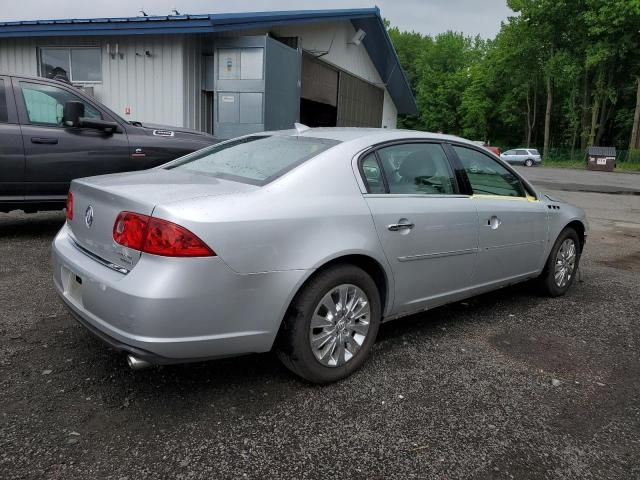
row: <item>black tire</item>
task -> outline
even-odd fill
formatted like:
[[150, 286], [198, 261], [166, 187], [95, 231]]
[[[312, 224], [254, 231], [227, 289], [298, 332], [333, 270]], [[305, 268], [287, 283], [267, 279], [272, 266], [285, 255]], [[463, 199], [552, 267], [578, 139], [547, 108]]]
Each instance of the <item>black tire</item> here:
[[529, 159], [526, 159], [524, 163], [524, 165], [528, 167], [532, 167], [533, 165], [533, 160]]
[[[276, 353], [284, 365], [295, 374], [313, 383], [328, 383], [337, 381], [350, 375], [364, 363], [376, 339], [381, 319], [381, 307], [380, 294], [374, 281], [365, 271], [353, 265], [343, 264], [333, 266], [321, 271], [311, 278], [295, 297], [286, 314], [280, 329], [276, 343]], [[342, 366], [331, 367], [323, 365], [315, 356], [310, 345], [309, 334], [311, 326], [311, 319], [317, 306], [324, 296], [336, 287], [343, 284], [351, 284], [361, 289], [369, 300], [370, 313], [369, 328], [362, 344], [353, 357]]]
[[[566, 227], [559, 235], [550, 253], [542, 273], [539, 278], [539, 283], [543, 293], [551, 297], [556, 297], [564, 295], [569, 289], [575, 280], [579, 264], [581, 253], [581, 244], [577, 233], [572, 227]], [[571, 274], [570, 279], [566, 285], [560, 286], [556, 283], [555, 276], [555, 272], [554, 268], [557, 256], [562, 244], [566, 239], [572, 239], [576, 247], [576, 254], [575, 263]]]

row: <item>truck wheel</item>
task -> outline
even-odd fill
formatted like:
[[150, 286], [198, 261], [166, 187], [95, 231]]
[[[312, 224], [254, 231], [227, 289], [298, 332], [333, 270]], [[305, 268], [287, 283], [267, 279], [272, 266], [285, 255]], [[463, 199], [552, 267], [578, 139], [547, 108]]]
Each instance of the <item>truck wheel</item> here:
[[578, 235], [574, 229], [570, 228], [565, 228], [558, 237], [547, 260], [545, 267], [539, 279], [543, 292], [549, 296], [553, 297], [562, 296], [567, 292], [574, 281], [578, 267], [581, 253]]
[[336, 381], [348, 376], [360, 367], [366, 359], [377, 335], [381, 318], [381, 308], [380, 295], [375, 283], [365, 271], [352, 265], [337, 265], [319, 273], [307, 283], [294, 299], [284, 319], [277, 340], [276, 352], [284, 365], [297, 375], [313, 383], [327, 383]]

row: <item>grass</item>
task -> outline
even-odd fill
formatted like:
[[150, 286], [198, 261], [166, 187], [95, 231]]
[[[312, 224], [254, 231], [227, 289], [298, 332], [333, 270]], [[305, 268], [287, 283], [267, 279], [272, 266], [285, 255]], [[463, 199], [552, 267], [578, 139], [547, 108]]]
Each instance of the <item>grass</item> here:
[[640, 172], [640, 163], [634, 162], [625, 162], [621, 163], [618, 163], [616, 167], [616, 171], [623, 171]]
[[[584, 160], [570, 160], [548, 159], [544, 159], [541, 165], [545, 167], [560, 168], [587, 169]], [[640, 172], [640, 162], [618, 162], [615, 169], [616, 172]]]

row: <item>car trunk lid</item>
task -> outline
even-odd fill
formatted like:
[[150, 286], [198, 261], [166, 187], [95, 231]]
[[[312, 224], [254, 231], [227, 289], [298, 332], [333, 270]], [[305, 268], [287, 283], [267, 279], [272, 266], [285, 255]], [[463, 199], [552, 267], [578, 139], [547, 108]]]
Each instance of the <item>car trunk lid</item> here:
[[152, 216], [155, 206], [161, 204], [165, 205], [178, 201], [208, 196], [228, 194], [258, 188], [253, 186], [206, 176], [173, 170], [156, 169], [150, 171], [92, 177], [73, 181], [71, 188], [73, 195], [74, 212], [73, 219], [68, 221], [73, 239], [79, 247], [107, 262], [131, 270], [141, 257], [141, 252], [117, 244], [113, 238], [113, 227], [119, 212], [128, 211]]

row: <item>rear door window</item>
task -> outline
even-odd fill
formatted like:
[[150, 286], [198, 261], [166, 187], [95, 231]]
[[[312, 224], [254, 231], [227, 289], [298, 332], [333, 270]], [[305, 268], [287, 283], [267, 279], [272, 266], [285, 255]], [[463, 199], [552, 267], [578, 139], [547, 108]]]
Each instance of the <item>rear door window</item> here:
[[521, 156], [526, 156], [527, 154], [528, 153], [524, 150], [516, 150], [516, 155]]
[[441, 144], [419, 143], [407, 143], [380, 148], [378, 152], [387, 182], [390, 194], [408, 194], [431, 195], [452, 194], [456, 193], [456, 185], [455, 178]]
[[165, 169], [177, 169], [260, 186], [264, 185], [283, 175], [297, 166], [327, 150], [341, 142], [332, 140], [306, 137], [255, 135], [222, 143], [182, 158], [166, 166]]
[[0, 78], [0, 123], [8, 123], [8, 116], [7, 97], [5, 89], [5, 80]]

